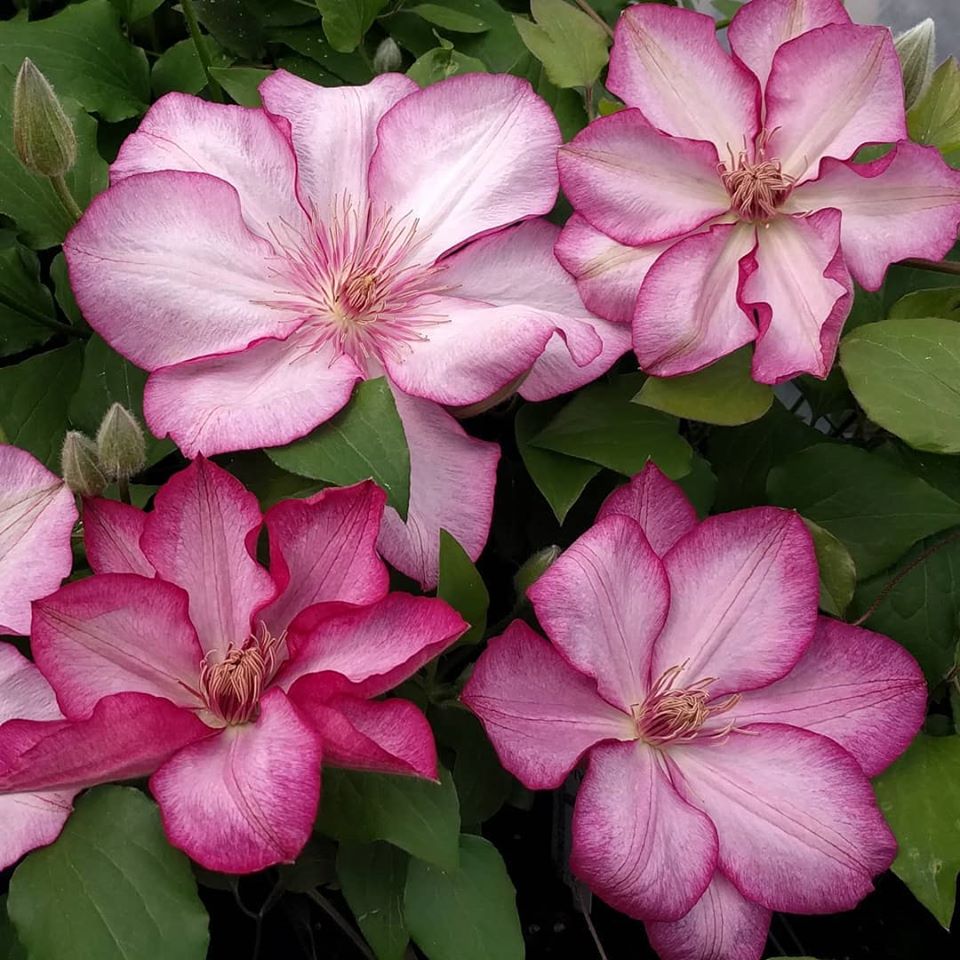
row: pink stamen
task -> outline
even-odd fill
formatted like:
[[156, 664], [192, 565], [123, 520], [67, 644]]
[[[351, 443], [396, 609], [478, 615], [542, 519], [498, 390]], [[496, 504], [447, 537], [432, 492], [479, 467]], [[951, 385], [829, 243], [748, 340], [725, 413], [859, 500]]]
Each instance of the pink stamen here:
[[795, 178], [782, 172], [780, 160], [765, 158], [764, 148], [769, 136], [765, 131], [758, 138], [755, 157], [746, 148], [735, 155], [731, 148], [729, 163], [719, 163], [718, 169], [721, 179], [730, 197], [733, 208], [743, 220], [751, 222], [766, 222], [778, 215], [779, 208], [790, 193], [795, 183]]

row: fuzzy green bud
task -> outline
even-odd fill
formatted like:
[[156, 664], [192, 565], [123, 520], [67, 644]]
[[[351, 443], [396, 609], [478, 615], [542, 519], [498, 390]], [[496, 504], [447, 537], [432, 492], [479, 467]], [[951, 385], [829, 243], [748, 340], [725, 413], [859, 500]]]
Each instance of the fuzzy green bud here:
[[895, 38], [894, 44], [901, 63], [905, 97], [905, 105], [908, 110], [918, 102], [933, 75], [935, 58], [935, 25], [933, 20], [928, 18]]
[[72, 492], [84, 497], [99, 496], [108, 482], [98, 463], [97, 447], [94, 441], [79, 431], [70, 431], [66, 434], [61, 453], [61, 472], [64, 480]]
[[379, 44], [373, 58], [373, 70], [376, 75], [400, 70], [402, 63], [402, 53], [397, 43], [392, 38], [388, 37]]
[[142, 429], [132, 414], [119, 403], [113, 403], [104, 416], [97, 433], [97, 448], [99, 465], [105, 476], [110, 480], [128, 480], [142, 470], [146, 461], [145, 441]]
[[514, 576], [514, 586], [518, 598], [524, 598], [527, 591], [552, 564], [559, 556], [562, 551], [559, 546], [553, 545], [545, 548], [532, 555], [521, 567]]
[[48, 177], [63, 177], [75, 164], [77, 148], [74, 130], [50, 84], [30, 59], [24, 59], [15, 81], [13, 100], [13, 130], [15, 147], [22, 163], [31, 172]]

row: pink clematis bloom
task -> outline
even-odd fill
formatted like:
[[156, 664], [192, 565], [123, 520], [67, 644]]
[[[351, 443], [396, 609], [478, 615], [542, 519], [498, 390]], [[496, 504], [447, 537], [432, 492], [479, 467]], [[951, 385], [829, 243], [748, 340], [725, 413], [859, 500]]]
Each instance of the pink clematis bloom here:
[[[563, 231], [556, 254], [577, 279], [585, 303], [601, 317], [632, 324], [634, 350], [643, 369], [659, 377], [691, 373], [754, 341], [753, 378], [775, 384], [806, 372], [823, 379], [830, 371], [842, 327], [851, 307], [852, 277], [868, 290], [880, 287], [888, 264], [912, 255], [940, 259], [955, 244], [960, 216], [960, 173], [946, 166], [936, 149], [908, 143], [900, 67], [889, 30], [852, 24], [840, 0], [750, 0], [735, 14], [728, 31], [732, 57], [720, 47], [712, 17], [651, 3], [629, 7], [618, 22], [606, 85], [628, 105], [626, 110], [593, 122], [559, 153], [561, 183], [576, 212]], [[850, 161], [863, 144], [893, 143], [890, 153], [868, 164]]]
[[[85, 511], [87, 551], [95, 576], [68, 584], [33, 607], [32, 648], [36, 663], [53, 688], [66, 720], [47, 722], [15, 720], [0, 727], [0, 794], [55, 788], [75, 790], [106, 780], [148, 776], [170, 840], [207, 868], [241, 874], [295, 858], [311, 834], [320, 794], [320, 762], [433, 778], [437, 776], [435, 745], [427, 720], [413, 704], [398, 699], [375, 700], [455, 641], [467, 627], [458, 614], [440, 600], [388, 592], [388, 574], [375, 549], [385, 496], [373, 483], [326, 490], [311, 499], [281, 502], [261, 515], [255, 498], [231, 475], [201, 457], [162, 486], [149, 514], [108, 500], [90, 500]], [[262, 524], [269, 535], [270, 571], [253, 558]]]
[[28, 452], [4, 443], [0, 448], [0, 634], [26, 634], [30, 631], [30, 602], [55, 590], [72, 568], [71, 534], [78, 516], [74, 496], [59, 477], [48, 470]]
[[697, 521], [693, 508], [675, 485], [650, 466], [605, 502], [595, 524], [556, 561], [528, 592], [550, 644], [518, 620], [482, 654], [462, 697], [483, 722], [504, 766], [532, 790], [557, 788], [586, 754], [590, 759], [573, 814], [572, 868], [605, 902], [645, 922], [652, 944], [665, 960], [759, 960], [773, 910], [816, 914], [850, 908], [872, 889], [872, 877], [890, 866], [896, 844], [876, 805], [869, 780], [904, 750], [924, 719], [926, 698], [923, 677], [914, 659], [887, 637], [818, 616], [818, 573], [811, 539], [800, 517], [786, 510], [759, 507]]

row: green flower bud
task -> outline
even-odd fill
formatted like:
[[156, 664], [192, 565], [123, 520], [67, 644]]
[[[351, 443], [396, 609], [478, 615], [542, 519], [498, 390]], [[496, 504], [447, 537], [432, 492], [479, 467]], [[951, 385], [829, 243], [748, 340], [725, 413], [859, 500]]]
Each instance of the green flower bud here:
[[374, 55], [373, 62], [374, 73], [378, 75], [384, 73], [398, 71], [402, 65], [402, 53], [397, 43], [391, 38], [387, 36], [379, 45]]
[[138, 422], [128, 410], [119, 403], [114, 403], [105, 414], [97, 433], [97, 448], [99, 465], [105, 476], [110, 480], [128, 480], [142, 470], [146, 461], [145, 441], [143, 432]]
[[25, 59], [16, 78], [13, 99], [13, 128], [15, 147], [22, 163], [31, 172], [48, 177], [61, 177], [73, 167], [76, 159], [76, 140], [72, 124], [66, 116], [54, 91], [44, 76], [29, 59]]
[[934, 71], [935, 51], [935, 25], [933, 20], [928, 18], [895, 38], [894, 44], [901, 63], [905, 96], [905, 105], [908, 110], [917, 103], [929, 83]]
[[514, 576], [514, 586], [518, 598], [524, 598], [528, 589], [552, 564], [559, 556], [562, 551], [559, 546], [553, 545], [545, 548], [532, 555], [521, 567]]
[[78, 431], [70, 431], [66, 434], [61, 453], [61, 470], [63, 478], [70, 490], [83, 497], [90, 497], [99, 495], [107, 484], [107, 480], [98, 464], [96, 444], [84, 434]]

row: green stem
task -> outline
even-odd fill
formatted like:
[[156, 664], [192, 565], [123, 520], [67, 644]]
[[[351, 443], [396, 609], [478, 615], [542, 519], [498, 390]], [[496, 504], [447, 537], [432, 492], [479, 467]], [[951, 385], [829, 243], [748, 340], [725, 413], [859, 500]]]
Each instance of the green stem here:
[[953, 275], [960, 275], [960, 262], [947, 260], [941, 261], [935, 261], [919, 258], [909, 258], [900, 261], [895, 265], [934, 272], [938, 272]]
[[575, 0], [577, 6], [600, 26], [604, 29], [608, 36], [612, 38], [614, 36], [614, 32], [607, 22], [594, 10], [586, 0]]
[[350, 924], [331, 903], [316, 890], [312, 890], [306, 895], [321, 908], [349, 938], [367, 960], [377, 960], [366, 943]]
[[221, 103], [225, 102], [225, 95], [222, 87], [211, 74], [212, 62], [199, 27], [192, 0], [181, 0], [181, 8], [185, 17], [190, 35], [195, 47], [206, 77], [211, 96], [214, 101]]
[[131, 505], [131, 499], [129, 481], [127, 478], [121, 478], [117, 480], [118, 487], [118, 491], [120, 499], [124, 504]]
[[49, 178], [52, 185], [63, 206], [74, 221], [79, 220], [83, 212], [70, 190], [63, 176], [54, 176]]

